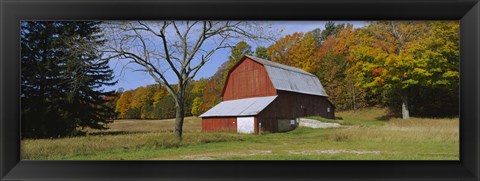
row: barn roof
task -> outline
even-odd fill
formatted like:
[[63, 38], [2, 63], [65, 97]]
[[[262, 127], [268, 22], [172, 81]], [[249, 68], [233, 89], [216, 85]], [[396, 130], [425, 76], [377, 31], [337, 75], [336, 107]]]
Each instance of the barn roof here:
[[203, 114], [199, 117], [213, 117], [236, 116], [249, 116], [256, 115], [266, 108], [270, 103], [274, 101], [277, 96], [270, 96], [266, 97], [259, 97], [240, 99], [234, 100], [224, 101], [220, 103]]
[[244, 56], [248, 58], [263, 65], [266, 69], [270, 79], [277, 90], [281, 90], [301, 93], [315, 95], [324, 96], [328, 96], [319, 80], [316, 76], [301, 69], [289, 66], [274, 62], [249, 55]]

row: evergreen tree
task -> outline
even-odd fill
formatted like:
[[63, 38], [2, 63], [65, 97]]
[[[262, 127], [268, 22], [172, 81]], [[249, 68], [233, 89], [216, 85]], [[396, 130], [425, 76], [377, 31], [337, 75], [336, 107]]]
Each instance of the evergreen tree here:
[[325, 24], [325, 29], [321, 32], [320, 37], [321, 42], [326, 41], [329, 36], [335, 35], [341, 30], [344, 28], [344, 24], [340, 24], [336, 25], [334, 22], [330, 21]]
[[263, 59], [269, 59], [267, 53], [267, 48], [265, 47], [257, 47], [255, 50], [255, 56]]
[[114, 92], [104, 92], [100, 87], [116, 84], [113, 80], [113, 72], [108, 65], [108, 61], [101, 58], [102, 54], [97, 51], [98, 47], [105, 43], [102, 37], [99, 22], [83, 21], [62, 22], [58, 21], [30, 21], [21, 23], [21, 57], [22, 73], [21, 77], [22, 119], [22, 138], [31, 137], [35, 138], [69, 136], [75, 135], [80, 127], [89, 127], [95, 129], [106, 129], [105, 124], [110, 122], [115, 116], [113, 108], [108, 106], [106, 97], [114, 96]]

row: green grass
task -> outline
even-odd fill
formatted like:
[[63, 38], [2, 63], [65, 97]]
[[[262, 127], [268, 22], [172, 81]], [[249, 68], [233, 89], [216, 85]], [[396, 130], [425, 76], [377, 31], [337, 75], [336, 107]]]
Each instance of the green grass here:
[[403, 120], [396, 118], [386, 118], [386, 109], [372, 108], [353, 112], [340, 112], [336, 114], [344, 120], [331, 120], [315, 117], [311, 118], [326, 122], [336, 122], [343, 125], [338, 128], [317, 129], [301, 127], [289, 132], [281, 133], [269, 133], [261, 135], [250, 135], [231, 133], [217, 132], [201, 133], [201, 122], [199, 118], [192, 117], [186, 118], [184, 138], [182, 142], [175, 141], [172, 131], [174, 120], [123, 120], [117, 121], [110, 125], [110, 130], [100, 131], [89, 130], [88, 136], [70, 138], [52, 139], [22, 140], [22, 158], [29, 160], [209, 160], [213, 159], [230, 160], [459, 160], [459, 123], [458, 118], [450, 119], [436, 119], [414, 118], [407, 120]]

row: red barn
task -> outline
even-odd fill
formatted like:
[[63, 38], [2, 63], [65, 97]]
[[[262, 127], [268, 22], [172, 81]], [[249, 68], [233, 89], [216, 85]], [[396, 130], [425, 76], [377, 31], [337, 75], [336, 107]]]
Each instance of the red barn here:
[[260, 131], [279, 132], [292, 130], [298, 126], [297, 118], [308, 116], [320, 116], [333, 119], [335, 108], [328, 99], [324, 89], [318, 78], [314, 75], [300, 69], [288, 66], [245, 54], [239, 61], [229, 72], [222, 93], [223, 101], [200, 116], [202, 119], [202, 131], [229, 131], [243, 133], [257, 133]]

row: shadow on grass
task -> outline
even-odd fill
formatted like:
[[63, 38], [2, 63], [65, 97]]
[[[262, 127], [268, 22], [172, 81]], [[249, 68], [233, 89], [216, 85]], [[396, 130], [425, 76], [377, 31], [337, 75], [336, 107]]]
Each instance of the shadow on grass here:
[[374, 118], [377, 120], [382, 121], [389, 121], [391, 119], [396, 117], [397, 116], [393, 115], [388, 114], [390, 115], [385, 115], [378, 117]]
[[174, 131], [172, 130], [162, 130], [160, 131], [153, 131], [155, 132], [149, 131], [112, 131], [98, 132], [94, 132], [86, 133], [90, 136], [104, 136], [113, 135], [111, 136], [118, 135], [123, 135], [138, 134], [155, 133], [171, 133]]
[[400, 116], [401, 118], [401, 115], [398, 114], [391, 110], [388, 110], [387, 113], [378, 117], [375, 117], [376, 120], [383, 121], [388, 121], [394, 118], [398, 118]]

